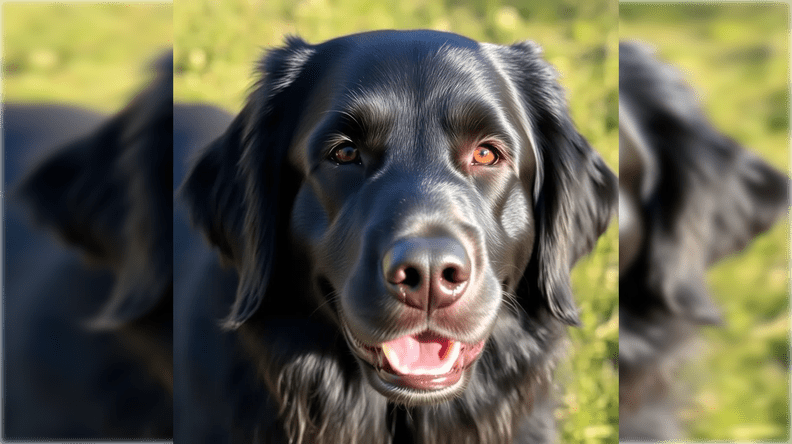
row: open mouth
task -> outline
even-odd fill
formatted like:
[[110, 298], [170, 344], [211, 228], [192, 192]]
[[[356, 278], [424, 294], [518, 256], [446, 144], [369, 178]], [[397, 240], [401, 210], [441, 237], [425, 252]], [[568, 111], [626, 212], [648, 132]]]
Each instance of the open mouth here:
[[440, 336], [430, 331], [412, 335], [407, 335], [373, 346], [362, 343], [345, 326], [344, 330], [348, 340], [359, 356], [375, 368], [379, 377], [386, 382], [400, 387], [423, 391], [432, 391], [451, 387], [458, 383], [464, 371], [477, 359], [483, 348], [485, 341], [469, 344]]

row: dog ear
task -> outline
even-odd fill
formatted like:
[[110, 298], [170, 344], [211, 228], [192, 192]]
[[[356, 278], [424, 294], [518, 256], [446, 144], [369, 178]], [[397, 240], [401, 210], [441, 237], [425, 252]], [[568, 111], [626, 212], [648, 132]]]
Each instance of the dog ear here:
[[188, 205], [193, 222], [220, 251], [221, 255], [237, 269], [240, 278], [236, 298], [230, 313], [223, 324], [226, 328], [235, 329], [251, 316], [261, 304], [272, 272], [278, 233], [286, 233], [287, 226], [281, 221], [289, 216], [281, 207], [288, 206], [286, 200], [292, 193], [287, 188], [293, 183], [287, 163], [287, 151], [305, 94], [304, 89], [293, 85], [300, 82], [301, 73], [313, 52], [312, 47], [299, 38], [289, 37], [284, 47], [269, 51], [259, 66], [262, 76], [245, 106], [223, 135], [209, 146], [196, 163], [184, 182], [181, 192]]
[[715, 206], [711, 222], [712, 229], [708, 264], [712, 264], [724, 256], [741, 250], [757, 235], [769, 229], [781, 215], [785, 214], [789, 207], [789, 178], [757, 156], [743, 148], [733, 140], [724, 137], [722, 144], [731, 145], [735, 152], [734, 165], [722, 189], [718, 190], [720, 205]]
[[193, 224], [203, 232], [210, 244], [216, 246], [223, 260], [233, 264], [244, 256], [241, 250], [243, 220], [245, 211], [244, 192], [245, 185], [240, 173], [238, 165], [241, 157], [243, 130], [246, 124], [248, 112], [246, 108], [235, 118], [223, 134], [209, 145], [193, 165], [180, 189], [180, 196], [187, 204]]
[[57, 151], [32, 170], [21, 182], [15, 192], [31, 209], [36, 222], [56, 232], [63, 240], [84, 250], [96, 262], [112, 262], [118, 257], [122, 238], [122, 222], [125, 211], [125, 199], [118, 171], [114, 162], [118, 148], [116, 127], [112, 122], [102, 126], [97, 132], [72, 142]]
[[647, 275], [650, 283], [671, 311], [700, 324], [717, 324], [721, 322], [719, 312], [710, 295], [705, 279], [707, 267], [724, 256], [742, 250], [753, 238], [771, 227], [775, 221], [788, 207], [788, 178], [732, 140], [718, 132], [702, 117], [696, 125], [687, 126], [681, 123], [672, 139], [658, 148], [664, 163], [661, 182], [649, 201], [649, 217], [653, 226], [650, 242]]
[[553, 68], [542, 59], [541, 49], [533, 42], [521, 42], [508, 47], [500, 47], [501, 58], [508, 66], [505, 71], [513, 83], [526, 114], [537, 166], [535, 181], [525, 184], [527, 190], [533, 190], [536, 239], [529, 263], [517, 291], [522, 300], [535, 299], [539, 294], [552, 315], [569, 325], [579, 325], [579, 320], [571, 289], [570, 270], [578, 259], [592, 250], [598, 238], [605, 230], [617, 206], [617, 181], [615, 176], [575, 127], [569, 115], [564, 94]]
[[656, 168], [654, 179], [643, 184], [640, 203], [648, 238], [640, 261], [620, 279], [622, 305], [631, 303], [629, 295], [639, 295], [643, 305], [647, 297], [654, 297], [673, 313], [699, 324], [720, 323], [719, 311], [712, 300], [705, 281], [706, 268], [725, 255], [741, 250], [758, 234], [769, 228], [788, 206], [789, 179], [716, 129], [703, 113], [695, 92], [676, 68], [659, 60], [652, 49], [640, 42], [620, 43], [620, 104], [631, 111], [626, 125], [641, 137], [644, 157], [653, 161]]
[[155, 309], [158, 304], [171, 305], [173, 274], [173, 198], [172, 189], [173, 159], [173, 63], [172, 50], [167, 50], [155, 60], [152, 67], [156, 76], [151, 82], [120, 114], [124, 130], [121, 141], [124, 148], [118, 163], [125, 188], [128, 212], [124, 222], [124, 252], [111, 295], [101, 312], [89, 323], [93, 328], [106, 329], [137, 318]]
[[21, 183], [17, 191], [31, 208], [38, 222], [52, 229], [67, 242], [85, 251], [94, 262], [112, 268], [116, 275], [114, 287], [99, 315], [87, 323], [90, 328], [108, 329], [137, 318], [151, 310], [167, 292], [172, 280], [172, 208], [167, 183], [172, 172], [172, 57], [169, 51], [156, 62], [157, 78], [126, 107], [92, 133], [67, 145], [34, 169]]

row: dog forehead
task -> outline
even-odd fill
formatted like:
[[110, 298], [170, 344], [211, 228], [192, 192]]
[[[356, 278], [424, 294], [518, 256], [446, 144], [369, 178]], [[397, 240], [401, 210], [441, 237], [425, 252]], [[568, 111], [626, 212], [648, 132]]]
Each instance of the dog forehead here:
[[360, 53], [384, 51], [385, 56], [392, 54], [397, 51], [402, 50], [414, 51], [415, 50], [448, 47], [475, 49], [479, 48], [479, 42], [457, 34], [447, 32], [428, 30], [410, 30], [406, 31], [392, 30], [381, 30], [348, 35], [329, 40], [317, 46], [317, 51], [322, 51], [326, 48], [337, 53], [340, 48]]
[[350, 35], [331, 40], [316, 46], [316, 60], [324, 73], [329, 73], [332, 81], [346, 84], [346, 90], [363, 89], [368, 91], [385, 88], [390, 91], [409, 90], [415, 91], [440, 85], [445, 81], [456, 81], [475, 76], [476, 72], [487, 69], [479, 42], [455, 34], [435, 31], [376, 31], [367, 33]]
[[[478, 109], [497, 109], [499, 102], [496, 83], [493, 78], [494, 72], [487, 67], [483, 59], [475, 60], [476, 51], [468, 47], [446, 46], [433, 40], [417, 39], [377, 39], [376, 43], [360, 45], [340, 51], [333, 45], [322, 48], [312, 62], [311, 72], [321, 75], [310, 83], [309, 97], [301, 114], [297, 143], [306, 142], [299, 137], [317, 133], [330, 132], [330, 128], [338, 128], [341, 121], [352, 121], [356, 127], [370, 135], [400, 132], [413, 135], [428, 126], [437, 125], [451, 114], [459, 114], [459, 109], [470, 109], [472, 104], [479, 103]], [[434, 128], [434, 133], [441, 133], [441, 128]]]

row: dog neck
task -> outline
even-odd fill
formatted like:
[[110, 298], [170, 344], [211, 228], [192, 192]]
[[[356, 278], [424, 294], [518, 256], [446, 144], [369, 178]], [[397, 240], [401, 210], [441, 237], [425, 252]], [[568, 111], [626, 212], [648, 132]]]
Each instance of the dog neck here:
[[[373, 443], [414, 442], [450, 443], [471, 441], [494, 443], [523, 442], [525, 438], [555, 441], [553, 424], [544, 424], [553, 415], [546, 413], [554, 407], [549, 398], [551, 374], [558, 356], [544, 356], [531, 350], [551, 344], [529, 344], [537, 337], [524, 332], [525, 346], [515, 355], [513, 344], [514, 327], [505, 324], [520, 322], [513, 316], [507, 316], [493, 332], [468, 387], [460, 398], [436, 405], [407, 407], [391, 403], [367, 383], [340, 333], [332, 326], [305, 319], [253, 318], [237, 330], [242, 346], [256, 367], [258, 376], [267, 390], [266, 398], [278, 408], [277, 418], [261, 418], [261, 427], [267, 435], [281, 433], [292, 442], [328, 443], [365, 441]], [[563, 342], [563, 327], [550, 325], [543, 333], [547, 341], [557, 345]], [[510, 356], [514, 362], [501, 362], [502, 356]], [[542, 356], [543, 361], [538, 362], [536, 356]]]

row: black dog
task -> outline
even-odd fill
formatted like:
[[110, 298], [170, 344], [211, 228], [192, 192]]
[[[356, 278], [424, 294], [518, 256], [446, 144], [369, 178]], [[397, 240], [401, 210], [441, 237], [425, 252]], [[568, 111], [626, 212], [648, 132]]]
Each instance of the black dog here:
[[[579, 323], [569, 281], [570, 267], [593, 247], [615, 208], [617, 180], [572, 124], [555, 73], [532, 42], [505, 46], [479, 43], [454, 34], [428, 31], [385, 31], [346, 36], [313, 46], [295, 37], [268, 54], [260, 66], [262, 77], [241, 113], [196, 162], [182, 188], [192, 219], [239, 276], [222, 274], [209, 259], [193, 287], [177, 290], [194, 329], [186, 331], [183, 360], [191, 363], [182, 400], [184, 424], [177, 420], [177, 438], [193, 442], [427, 442], [545, 442], [554, 440], [552, 407], [548, 394], [552, 369], [562, 349], [564, 326]], [[224, 300], [234, 303], [223, 324], [236, 334], [213, 338], [209, 320]]]
[[740, 250], [758, 234], [768, 229], [788, 206], [788, 179], [713, 127], [703, 114], [692, 91], [673, 68], [657, 60], [649, 49], [637, 43], [621, 43], [620, 48], [620, 326], [619, 364], [620, 388], [620, 438], [627, 440], [653, 440], [678, 438], [681, 433], [670, 392], [674, 384], [672, 375], [680, 360], [682, 347], [686, 345], [698, 326], [720, 322], [719, 311], [709, 296], [705, 280], [705, 269], [724, 256]]
[[[107, 120], [97, 114], [62, 105], [5, 105], [5, 129], [6, 175], [14, 181], [12, 202], [6, 207], [5, 362], [4, 437], [16, 439], [46, 438], [63, 439], [150, 438], [171, 439], [173, 427], [172, 312], [172, 175], [173, 106], [172, 101], [172, 55], [168, 53], [156, 62], [156, 78], [124, 109]], [[66, 248], [31, 228], [23, 215], [25, 206], [45, 226], [73, 248]], [[44, 159], [17, 184], [16, 179], [35, 156]], [[44, 155], [44, 146], [57, 142], [65, 144]]]

